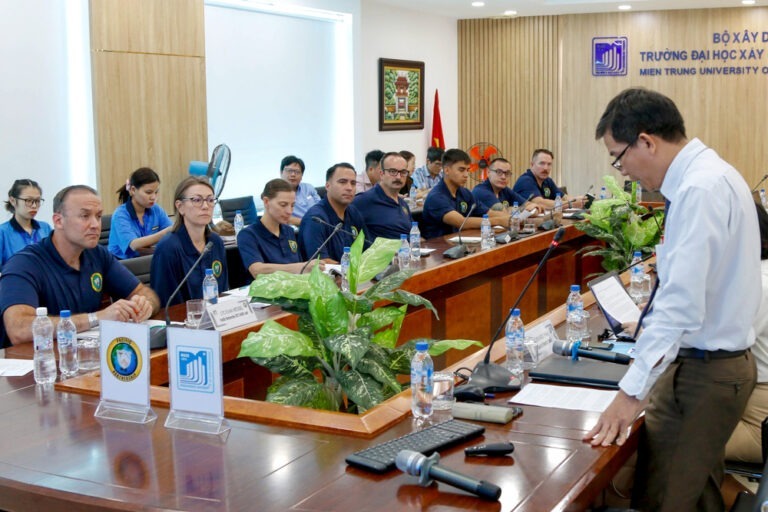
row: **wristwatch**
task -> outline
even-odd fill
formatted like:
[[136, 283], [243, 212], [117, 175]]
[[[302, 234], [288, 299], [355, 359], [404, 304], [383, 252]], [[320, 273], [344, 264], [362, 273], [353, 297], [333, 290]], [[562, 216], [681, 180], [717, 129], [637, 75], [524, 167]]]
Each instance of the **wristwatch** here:
[[93, 329], [98, 327], [99, 325], [99, 321], [98, 317], [96, 313], [88, 313], [88, 315], [89, 329]]

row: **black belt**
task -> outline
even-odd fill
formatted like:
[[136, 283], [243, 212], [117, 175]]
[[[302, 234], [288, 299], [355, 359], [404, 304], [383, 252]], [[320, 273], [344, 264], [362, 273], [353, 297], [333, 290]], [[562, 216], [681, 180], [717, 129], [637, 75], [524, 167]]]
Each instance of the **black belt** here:
[[713, 359], [723, 359], [739, 357], [745, 354], [747, 350], [728, 351], [724, 350], [718, 350], [710, 351], [694, 348], [680, 348], [677, 355], [678, 358], [695, 359], [702, 359], [706, 361]]

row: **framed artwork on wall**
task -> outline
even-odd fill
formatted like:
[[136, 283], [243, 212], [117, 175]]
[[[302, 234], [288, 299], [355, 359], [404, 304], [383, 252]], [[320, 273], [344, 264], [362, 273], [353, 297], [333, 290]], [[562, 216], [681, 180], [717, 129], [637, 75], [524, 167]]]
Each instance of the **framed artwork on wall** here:
[[379, 131], [402, 130], [415, 130], [424, 128], [424, 62], [380, 58], [379, 63]]

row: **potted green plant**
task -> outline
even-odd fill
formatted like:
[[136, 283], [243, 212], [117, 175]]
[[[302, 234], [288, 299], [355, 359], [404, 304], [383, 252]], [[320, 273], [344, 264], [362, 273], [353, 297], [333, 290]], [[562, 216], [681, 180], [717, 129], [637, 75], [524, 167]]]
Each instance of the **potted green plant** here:
[[591, 205], [590, 213], [584, 214], [585, 222], [576, 223], [575, 227], [595, 239], [603, 241], [605, 245], [591, 245], [580, 249], [587, 256], [602, 256], [602, 267], [607, 271], [619, 270], [630, 265], [635, 251], [641, 251], [645, 256], [652, 253], [661, 236], [664, 212], [657, 210], [652, 211], [636, 202], [636, 182], [632, 183], [631, 193], [628, 193], [621, 189], [613, 176], [605, 176], [603, 179], [606, 187], [614, 197], [595, 201]]
[[[398, 288], [415, 272], [411, 270], [400, 270], [378, 281], [362, 293], [357, 293], [358, 284], [368, 282], [387, 267], [400, 246], [400, 241], [377, 238], [368, 250], [363, 251], [364, 233], [360, 234], [350, 248], [349, 291], [342, 291], [332, 278], [321, 272], [317, 264], [309, 274], [298, 275], [281, 272], [258, 276], [251, 285], [249, 293], [256, 300], [279, 305], [285, 310], [298, 315], [298, 330], [294, 331], [273, 321], [266, 321], [259, 332], [249, 334], [242, 343], [239, 357], [250, 357], [255, 363], [281, 375], [268, 389], [266, 401], [336, 411], [363, 412], [403, 390], [396, 376], [410, 373], [410, 360], [416, 350], [413, 340], [398, 346], [397, 342], [408, 305], [423, 306], [438, 315], [430, 300]], [[467, 340], [432, 340], [429, 353], [435, 357], [451, 348], [464, 349], [479, 342]], [[376, 303], [386, 301], [387, 305], [376, 307]]]

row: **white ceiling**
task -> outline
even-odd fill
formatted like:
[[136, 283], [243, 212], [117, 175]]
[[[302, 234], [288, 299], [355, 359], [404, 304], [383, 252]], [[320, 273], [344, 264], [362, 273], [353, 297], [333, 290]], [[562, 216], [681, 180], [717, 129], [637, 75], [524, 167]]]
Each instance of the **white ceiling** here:
[[[618, 12], [618, 5], [626, 4], [632, 6], [631, 11], [664, 10], [681, 9], [739, 7], [750, 8], [742, 5], [741, 0], [484, 0], [484, 7], [471, 7], [472, 0], [376, 0], [380, 3], [411, 10], [460, 19], [501, 17], [506, 10], [517, 10], [517, 16], [528, 16], [608, 12]], [[757, 0], [756, 5], [767, 5], [768, 0]]]

